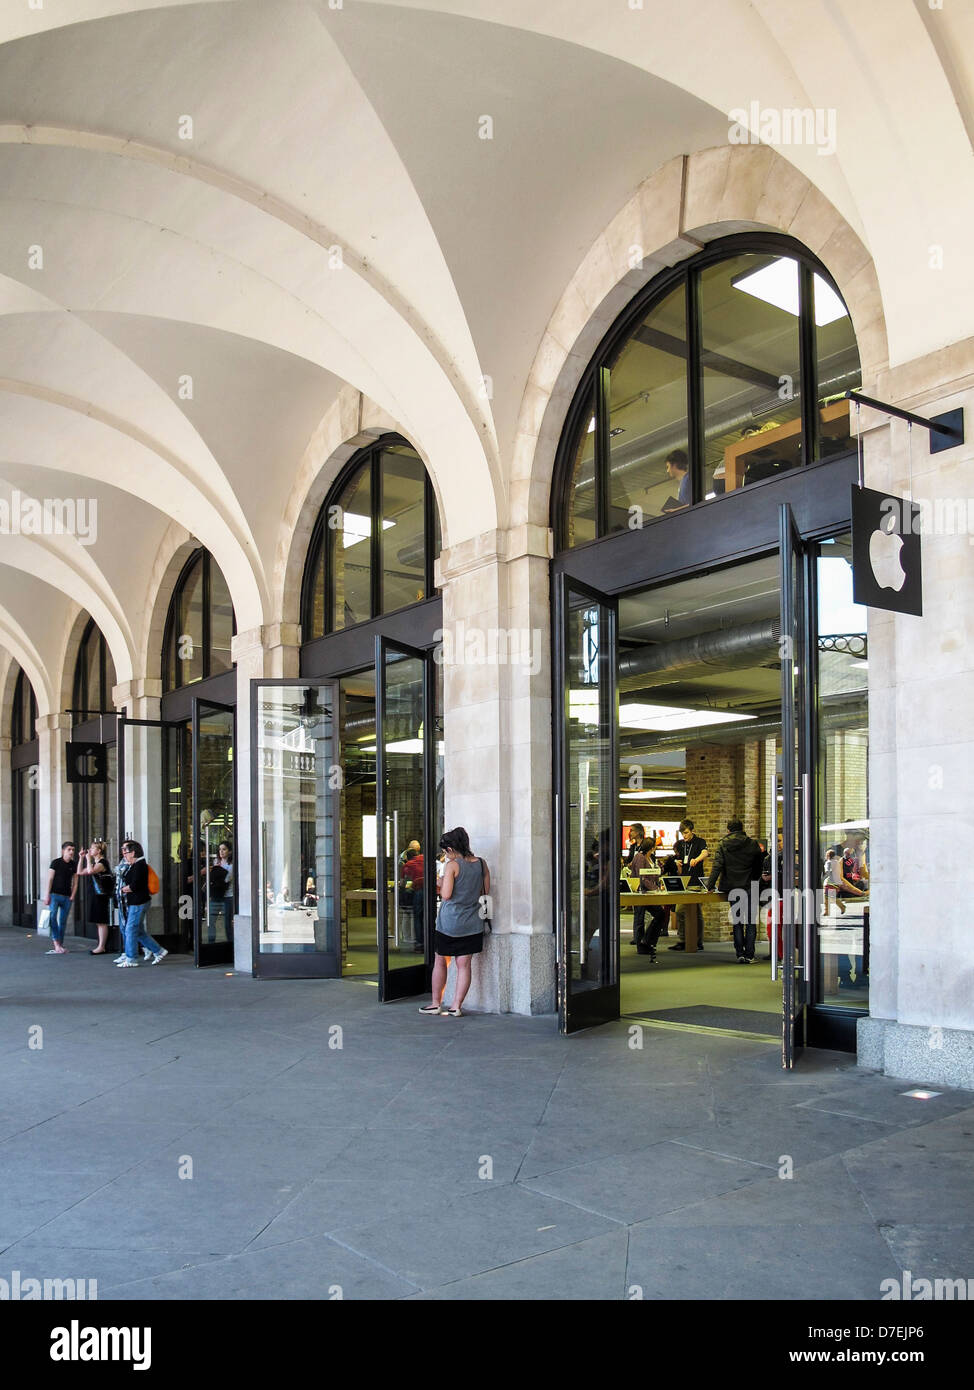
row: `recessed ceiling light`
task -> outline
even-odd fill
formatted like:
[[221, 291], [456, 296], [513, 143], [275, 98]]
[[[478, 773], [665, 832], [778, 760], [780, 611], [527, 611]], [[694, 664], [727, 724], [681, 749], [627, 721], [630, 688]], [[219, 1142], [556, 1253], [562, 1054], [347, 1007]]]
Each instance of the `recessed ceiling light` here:
[[902, 1093], [903, 1096], [925, 1100], [933, 1098], [942, 1094], [942, 1092], [918, 1088]]
[[[774, 260], [759, 269], [732, 278], [731, 283], [733, 287], [797, 316], [799, 311], [799, 282], [797, 262], [787, 257]], [[817, 326], [824, 326], [838, 319], [846, 316], [847, 312], [840, 298], [821, 276], [814, 274], [814, 321]]]

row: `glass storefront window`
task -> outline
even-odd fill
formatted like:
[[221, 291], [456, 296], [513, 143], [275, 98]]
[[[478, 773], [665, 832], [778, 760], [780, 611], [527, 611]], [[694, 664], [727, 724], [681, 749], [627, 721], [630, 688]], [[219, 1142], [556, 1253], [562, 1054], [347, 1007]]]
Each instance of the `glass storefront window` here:
[[583, 424], [574, 453], [568, 485], [570, 504], [568, 518], [568, 546], [581, 545], [597, 537], [597, 515], [595, 457], [596, 421], [595, 417], [594, 394], [590, 391], [582, 412]]
[[165, 690], [169, 692], [231, 670], [233, 665], [231, 649], [235, 626], [235, 617], [228, 585], [218, 565], [206, 550], [198, 550], [188, 561], [176, 585], [167, 620], [164, 669]]
[[865, 1010], [868, 1006], [870, 903], [868, 771], [868, 647], [866, 609], [852, 601], [851, 537], [847, 534], [821, 544], [817, 552], [818, 628], [818, 867], [821, 874], [818, 917], [818, 999], [821, 1003]]
[[861, 365], [851, 318], [840, 298], [820, 276], [814, 275], [813, 282], [818, 408], [818, 457], [825, 459], [848, 452], [852, 445], [850, 418], [851, 402], [842, 399], [844, 391], [861, 388]]
[[397, 435], [388, 435], [356, 454], [336, 481], [321, 510], [308, 552], [302, 589], [302, 630], [306, 642], [368, 621], [427, 599], [432, 591], [433, 562], [440, 548], [440, 532], [431, 482], [419, 454]]
[[179, 603], [177, 631], [174, 635], [176, 644], [176, 686], [185, 686], [202, 679], [204, 675], [203, 594], [203, 557], [201, 553], [195, 562], [183, 585]]
[[687, 359], [685, 290], [682, 284], [658, 304], [632, 334], [611, 366], [608, 388], [609, 480], [609, 532], [629, 529], [634, 517], [655, 517], [690, 504], [691, 488], [688, 459], [687, 387]]
[[741, 255], [704, 269], [700, 274], [701, 352], [705, 493], [718, 496], [801, 464], [802, 418], [799, 322], [799, 265], [793, 258], [762, 255]]
[[336, 953], [338, 945], [338, 925], [334, 916], [334, 877], [337, 872], [336, 775], [338, 756], [333, 687], [297, 684], [284, 686], [260, 686], [257, 692], [257, 785], [256, 830], [258, 835], [260, 900], [254, 907], [259, 916], [259, 951], [266, 954]]
[[390, 612], [425, 598], [426, 555], [425, 534], [425, 466], [411, 449], [388, 448], [380, 456], [381, 480], [381, 611]]
[[210, 564], [210, 653], [209, 674], [214, 675], [230, 670], [232, 666], [231, 653], [231, 643], [234, 630], [234, 615], [230, 592], [222, 572], [216, 564]]
[[614, 532], [640, 529], [644, 522], [777, 476], [805, 464], [850, 452], [849, 404], [841, 395], [860, 384], [859, 359], [851, 317], [824, 270], [798, 247], [790, 254], [786, 239], [736, 237], [666, 276], [653, 295], [648, 289], [620, 317], [589, 364], [577, 390], [558, 463], [560, 477], [554, 521], [559, 549], [571, 548]]
[[339, 630], [368, 619], [371, 615], [371, 470], [367, 465], [350, 482], [338, 502], [338, 524], [331, 529], [332, 543], [332, 630]]

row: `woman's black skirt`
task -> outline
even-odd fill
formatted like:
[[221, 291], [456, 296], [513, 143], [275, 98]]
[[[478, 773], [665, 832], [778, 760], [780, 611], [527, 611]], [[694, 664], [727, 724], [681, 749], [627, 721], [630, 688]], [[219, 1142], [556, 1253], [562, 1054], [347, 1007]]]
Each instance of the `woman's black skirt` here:
[[434, 934], [434, 949], [436, 954], [443, 956], [462, 956], [482, 953], [484, 937], [483, 933], [460, 937], [450, 936], [436, 930]]

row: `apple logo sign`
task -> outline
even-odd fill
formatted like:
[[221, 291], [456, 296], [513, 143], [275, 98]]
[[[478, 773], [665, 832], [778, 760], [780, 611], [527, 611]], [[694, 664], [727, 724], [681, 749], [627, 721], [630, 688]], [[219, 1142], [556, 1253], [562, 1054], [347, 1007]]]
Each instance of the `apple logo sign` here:
[[872, 532], [869, 541], [869, 562], [877, 584], [882, 589], [901, 590], [907, 577], [900, 558], [903, 542], [902, 538], [897, 532], [897, 520], [894, 509], [884, 507], [884, 515], [877, 529]]

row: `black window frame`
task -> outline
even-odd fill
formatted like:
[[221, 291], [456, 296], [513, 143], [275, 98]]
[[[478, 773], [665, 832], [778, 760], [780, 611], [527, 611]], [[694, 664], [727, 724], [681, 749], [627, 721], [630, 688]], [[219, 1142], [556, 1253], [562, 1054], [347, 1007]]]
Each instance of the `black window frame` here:
[[[93, 618], [89, 618], [83, 633], [76, 661], [72, 692], [72, 707], [69, 711], [76, 725], [104, 714], [114, 713], [114, 707], [107, 707], [111, 691], [108, 680], [108, 671], [111, 658], [106, 639]], [[90, 644], [93, 639], [98, 641], [98, 674], [102, 703], [96, 706], [91, 703], [88, 676], [88, 657]], [[111, 669], [117, 680], [117, 673], [112, 662]]]
[[[435, 596], [434, 570], [439, 534], [436, 502], [431, 480], [424, 463], [424, 598], [396, 608], [383, 608], [381, 568], [382, 454], [391, 448], [406, 447], [423, 463], [420, 453], [408, 439], [396, 433], [387, 433], [360, 449], [348, 460], [330, 488], [316, 519], [309, 544], [302, 580], [300, 615], [303, 644], [358, 627], [427, 602]], [[334, 547], [342, 532], [328, 526], [328, 515], [350, 486], [366, 469], [370, 470], [369, 484], [370, 502], [370, 579], [369, 614], [358, 622], [338, 627], [334, 626]], [[323, 629], [316, 631], [313, 622], [315, 591], [323, 570]]]
[[[215, 562], [206, 547], [198, 547], [187, 558], [181, 570], [172, 594], [165, 624], [163, 644], [163, 695], [198, 686], [213, 675], [212, 664], [212, 567]], [[176, 632], [183, 593], [193, 570], [202, 562], [202, 629], [203, 673], [197, 680], [183, 684], [176, 684], [176, 672], [180, 662], [176, 648]], [[232, 635], [237, 633], [235, 609], [231, 597]], [[235, 664], [231, 659], [230, 671], [235, 670]], [[230, 673], [221, 671], [214, 674], [220, 676]]]
[[[15, 686], [11, 714], [10, 733], [12, 749], [35, 743], [37, 739], [36, 724], [38, 713], [38, 707], [32, 684], [23, 669], [18, 666], [18, 673]], [[28, 696], [25, 702], [25, 690]]]
[[[797, 261], [799, 270], [799, 338], [802, 428], [800, 471], [823, 462], [816, 455], [819, 442], [817, 353], [814, 317], [814, 275], [818, 275], [832, 288], [848, 312], [846, 303], [826, 266], [797, 240], [777, 233], [742, 233], [716, 239], [698, 254], [660, 273], [632, 298], [599, 343], [579, 381], [564, 422], [555, 459], [550, 512], [555, 554], [598, 544], [614, 533], [608, 529], [610, 479], [609, 424], [609, 363], [617, 358], [644, 318], [668, 295], [683, 284], [687, 351], [687, 427], [692, 509], [705, 501], [702, 357], [702, 330], [699, 287], [702, 270], [745, 254], [788, 256]], [[569, 517], [573, 499], [572, 476], [581, 436], [593, 414], [596, 422], [594, 452], [595, 484], [595, 538], [569, 546]], [[674, 520], [675, 516], [646, 517], [644, 527]], [[748, 491], [771, 480], [751, 484]]]

